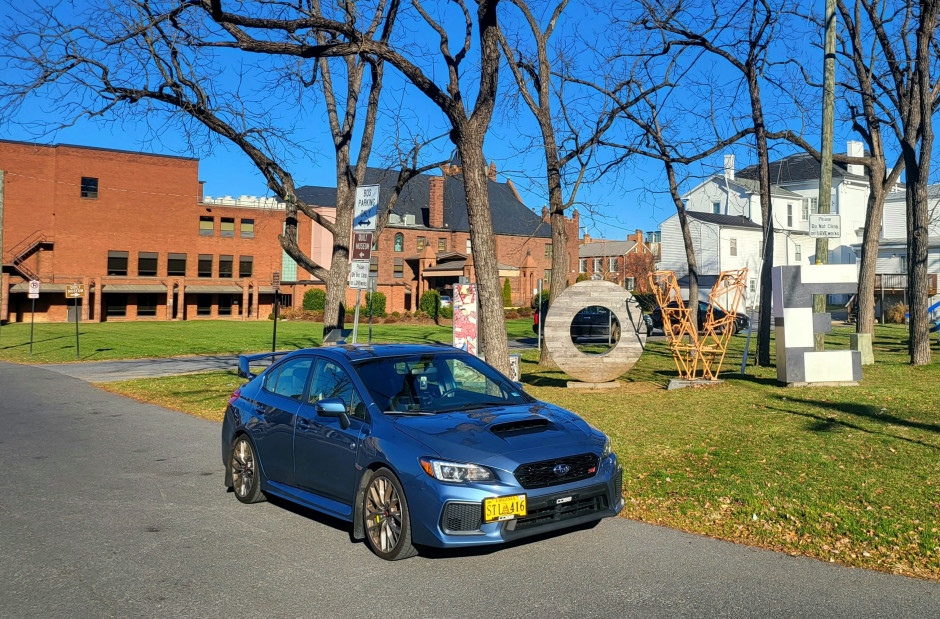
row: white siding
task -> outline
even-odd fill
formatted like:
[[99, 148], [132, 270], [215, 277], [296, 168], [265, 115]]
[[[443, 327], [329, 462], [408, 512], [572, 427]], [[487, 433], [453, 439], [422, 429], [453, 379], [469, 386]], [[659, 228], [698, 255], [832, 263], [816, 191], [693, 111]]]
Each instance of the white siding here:
[[687, 260], [685, 256], [685, 250], [677, 215], [674, 215], [660, 224], [661, 238], [661, 259], [659, 265], [660, 270], [670, 270], [675, 272], [678, 278], [688, 274]]
[[[721, 177], [713, 177], [691, 191], [685, 196], [687, 201], [687, 211], [714, 213], [715, 202], [720, 203], [720, 214], [739, 216], [755, 216], [751, 212], [749, 196], [738, 187], [733, 185], [728, 186]], [[756, 214], [759, 222], [760, 212], [758, 207]]]

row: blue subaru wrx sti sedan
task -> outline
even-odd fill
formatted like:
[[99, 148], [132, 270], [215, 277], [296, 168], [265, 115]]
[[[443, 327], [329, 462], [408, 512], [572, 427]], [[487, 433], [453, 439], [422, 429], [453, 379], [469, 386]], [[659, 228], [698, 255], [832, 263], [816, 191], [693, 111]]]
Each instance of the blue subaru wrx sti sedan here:
[[[285, 355], [233, 393], [223, 419], [222, 448], [226, 484], [243, 504], [257, 502], [268, 493], [352, 522], [354, 538], [365, 539], [376, 555], [392, 561], [414, 555], [416, 545], [454, 547], [498, 543], [616, 515], [622, 508], [622, 470], [606, 436], [571, 412], [529, 397], [513, 382], [476, 357], [450, 347], [415, 345], [355, 345], [299, 350]], [[248, 364], [258, 356], [241, 358], [240, 372], [248, 376]]]

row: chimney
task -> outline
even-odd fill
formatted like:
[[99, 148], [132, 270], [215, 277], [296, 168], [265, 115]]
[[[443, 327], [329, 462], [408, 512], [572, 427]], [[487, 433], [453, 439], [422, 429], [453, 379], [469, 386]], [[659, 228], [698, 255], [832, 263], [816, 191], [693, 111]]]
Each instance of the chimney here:
[[734, 154], [726, 154], [724, 157], [724, 173], [727, 180], [735, 180], [735, 158]]
[[[862, 142], [856, 141], [847, 141], [847, 156], [852, 157], [864, 157], [864, 146]], [[855, 164], [848, 164], [846, 167], [848, 173], [861, 176], [864, 176], [864, 166]]]
[[204, 186], [206, 181], [198, 181], [197, 198], [197, 203], [203, 203], [204, 199]]
[[541, 218], [543, 222], [547, 223], [550, 221], [549, 212], [547, 206], [543, 206], [541, 213]]
[[637, 228], [635, 235], [635, 241], [639, 247], [640, 245], [641, 249], [644, 244], [644, 235], [642, 230], [638, 229]]
[[591, 243], [591, 237], [589, 234], [585, 233], [583, 237], [582, 243], [585, 244]]
[[487, 169], [487, 176], [491, 181], [496, 182], [497, 178], [497, 169], [494, 162], [491, 161]]
[[429, 211], [429, 217], [428, 224], [430, 228], [443, 228], [443, 202], [444, 178], [440, 176], [432, 176], [430, 180]]

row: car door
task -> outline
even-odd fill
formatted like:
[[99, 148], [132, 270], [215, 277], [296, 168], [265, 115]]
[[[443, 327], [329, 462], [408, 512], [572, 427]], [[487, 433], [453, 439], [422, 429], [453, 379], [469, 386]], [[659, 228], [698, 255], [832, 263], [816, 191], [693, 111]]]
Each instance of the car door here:
[[[322, 358], [317, 361], [306, 402], [298, 409], [294, 439], [294, 473], [297, 486], [345, 504], [352, 504], [355, 493], [357, 454], [360, 440], [369, 433], [366, 408], [348, 372], [337, 362]], [[340, 398], [346, 406], [350, 422], [350, 426], [344, 429], [340, 418], [320, 416], [316, 411], [316, 402], [332, 398]]]
[[255, 404], [256, 422], [251, 429], [265, 475], [271, 481], [289, 484], [293, 484], [293, 441], [295, 417], [302, 403], [304, 390], [314, 360], [313, 356], [301, 356], [287, 359], [269, 371], [264, 380]]

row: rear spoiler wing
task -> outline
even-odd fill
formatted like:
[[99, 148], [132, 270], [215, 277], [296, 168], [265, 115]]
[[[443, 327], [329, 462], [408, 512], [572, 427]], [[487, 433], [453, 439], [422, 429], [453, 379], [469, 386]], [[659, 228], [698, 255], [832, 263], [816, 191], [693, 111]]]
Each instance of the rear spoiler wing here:
[[250, 369], [251, 364], [265, 360], [270, 359], [270, 362], [264, 365], [271, 365], [279, 358], [287, 354], [292, 351], [278, 351], [280, 352], [263, 353], [247, 355], [240, 355], [238, 361], [238, 376], [244, 378], [249, 379], [254, 377]]

